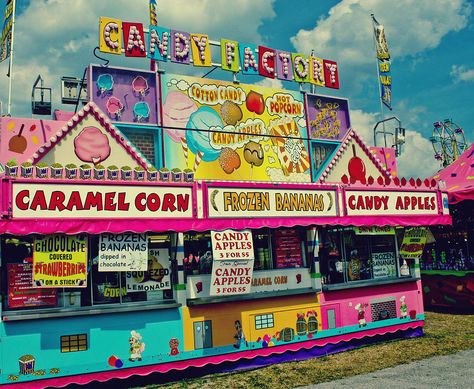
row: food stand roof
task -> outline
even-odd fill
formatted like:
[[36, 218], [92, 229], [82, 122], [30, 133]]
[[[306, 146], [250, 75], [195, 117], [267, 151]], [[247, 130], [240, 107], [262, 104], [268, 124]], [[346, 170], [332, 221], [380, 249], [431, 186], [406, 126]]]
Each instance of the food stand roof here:
[[449, 203], [451, 204], [455, 204], [465, 200], [474, 200], [474, 142], [458, 159], [435, 175], [432, 177], [438, 180], [442, 180], [446, 182], [446, 189], [448, 193]]

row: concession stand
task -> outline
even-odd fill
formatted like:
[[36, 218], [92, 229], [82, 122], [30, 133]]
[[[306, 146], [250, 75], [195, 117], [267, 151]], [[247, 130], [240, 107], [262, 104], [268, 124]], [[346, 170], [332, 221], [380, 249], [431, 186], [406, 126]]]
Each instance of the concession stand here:
[[[322, 95], [143, 70], [91, 65], [87, 70], [89, 102], [75, 113], [58, 112], [53, 120], [1, 117], [0, 156], [6, 172], [0, 176], [0, 243], [2, 299], [0, 330], [1, 383], [9, 387], [55, 387], [195, 368], [207, 371], [221, 367], [236, 369], [325, 355], [379, 340], [422, 335], [424, 315], [418, 258], [400, 257], [401, 238], [415, 227], [452, 223], [443, 194], [434, 180], [399, 180], [389, 149], [371, 150], [351, 127], [348, 100]], [[242, 71], [330, 88], [339, 88], [336, 62], [258, 47], [223, 40], [222, 69], [237, 72], [241, 58]], [[151, 25], [148, 56], [157, 61], [170, 57], [163, 53], [163, 36], [174, 36], [170, 59], [182, 63], [194, 57], [194, 66], [211, 66], [207, 35], [189, 34]], [[143, 24], [100, 18], [101, 50], [120, 54], [120, 36], [143, 35]], [[122, 49], [129, 55], [142, 56], [144, 50], [132, 43]]]
[[472, 311], [474, 307], [474, 169], [474, 145], [472, 144], [458, 159], [434, 176], [446, 189], [448, 197], [445, 201], [449, 202], [450, 211], [453, 219], [453, 226], [440, 226], [429, 228], [433, 237], [432, 242], [427, 243], [421, 259], [421, 270], [423, 285], [423, 293], [425, 306], [436, 308], [446, 307]]

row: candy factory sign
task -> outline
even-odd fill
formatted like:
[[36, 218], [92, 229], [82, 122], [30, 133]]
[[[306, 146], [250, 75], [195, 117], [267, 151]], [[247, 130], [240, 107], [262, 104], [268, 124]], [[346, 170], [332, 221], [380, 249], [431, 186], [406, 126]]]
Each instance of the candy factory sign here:
[[435, 192], [426, 192], [380, 191], [356, 191], [346, 190], [345, 203], [347, 214], [349, 216], [376, 215], [415, 215], [419, 214], [428, 215], [438, 215], [438, 209], [437, 196]]
[[[158, 26], [150, 25], [147, 39], [146, 40], [143, 23], [131, 23], [111, 18], [101, 17], [99, 28], [99, 47], [101, 52], [120, 55], [123, 51], [126, 57], [147, 57], [153, 60], [165, 62], [169, 60], [175, 63], [187, 64], [191, 63], [195, 66], [205, 67], [216, 66], [211, 57], [211, 45], [208, 35], [202, 34], [194, 34], [182, 31], [178, 31]], [[251, 44], [242, 44], [238, 42], [225, 39], [220, 40], [220, 65], [223, 70], [230, 71], [235, 73], [240, 71], [244, 74], [257, 75], [291, 81], [311, 83], [318, 86], [324, 86], [330, 88], [339, 88], [338, 66], [336, 62], [319, 58], [315, 56], [288, 52]]]
[[208, 190], [208, 210], [210, 218], [237, 217], [303, 217], [326, 216], [337, 216], [336, 201], [336, 191], [318, 190], [269, 189], [249, 189], [222, 187], [210, 187]]
[[192, 203], [192, 188], [188, 187], [131, 186], [109, 185], [65, 185], [13, 183], [13, 195], [12, 214], [13, 218], [129, 218], [193, 218]]

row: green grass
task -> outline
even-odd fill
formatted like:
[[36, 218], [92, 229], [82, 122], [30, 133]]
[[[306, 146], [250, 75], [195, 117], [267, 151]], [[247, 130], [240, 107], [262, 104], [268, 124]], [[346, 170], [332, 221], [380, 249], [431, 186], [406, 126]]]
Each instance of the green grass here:
[[203, 377], [161, 385], [148, 385], [147, 389], [158, 388], [189, 389], [214, 388], [218, 389], [231, 388], [265, 389], [286, 388], [319, 383], [370, 372], [434, 356], [451, 354], [459, 351], [474, 348], [474, 315], [457, 315], [442, 313], [426, 312], [426, 320], [424, 330], [425, 336], [418, 338], [396, 340], [363, 347], [358, 349], [304, 361], [279, 364], [251, 371], [215, 374]]

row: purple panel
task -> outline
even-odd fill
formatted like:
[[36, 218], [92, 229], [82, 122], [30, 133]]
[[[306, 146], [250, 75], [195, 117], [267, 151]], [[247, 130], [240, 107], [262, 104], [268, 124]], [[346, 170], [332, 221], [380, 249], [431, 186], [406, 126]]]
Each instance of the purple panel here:
[[[293, 67], [291, 57], [291, 53], [289, 52], [284, 51], [276, 50], [276, 58], [275, 58], [277, 73], [277, 78], [290, 81], [293, 80]], [[280, 54], [285, 55], [287, 56], [288, 60], [287, 65], [289, 66], [286, 70], [287, 74], [286, 75], [283, 66], [284, 62], [283, 62]]]
[[154, 125], [158, 125], [157, 102], [157, 87], [156, 74], [152, 72], [122, 68], [106, 67], [91, 65], [90, 79], [88, 83], [90, 99], [114, 122], [119, 123], [125, 123]]
[[191, 56], [191, 45], [190, 34], [186, 32], [174, 30], [171, 30], [170, 44], [171, 46], [171, 61], [183, 64], [189, 64]]
[[319, 95], [307, 94], [307, 105], [306, 109], [309, 125], [308, 129], [310, 138], [324, 140], [341, 140], [346, 134], [350, 127], [349, 105], [347, 99], [343, 99]]

